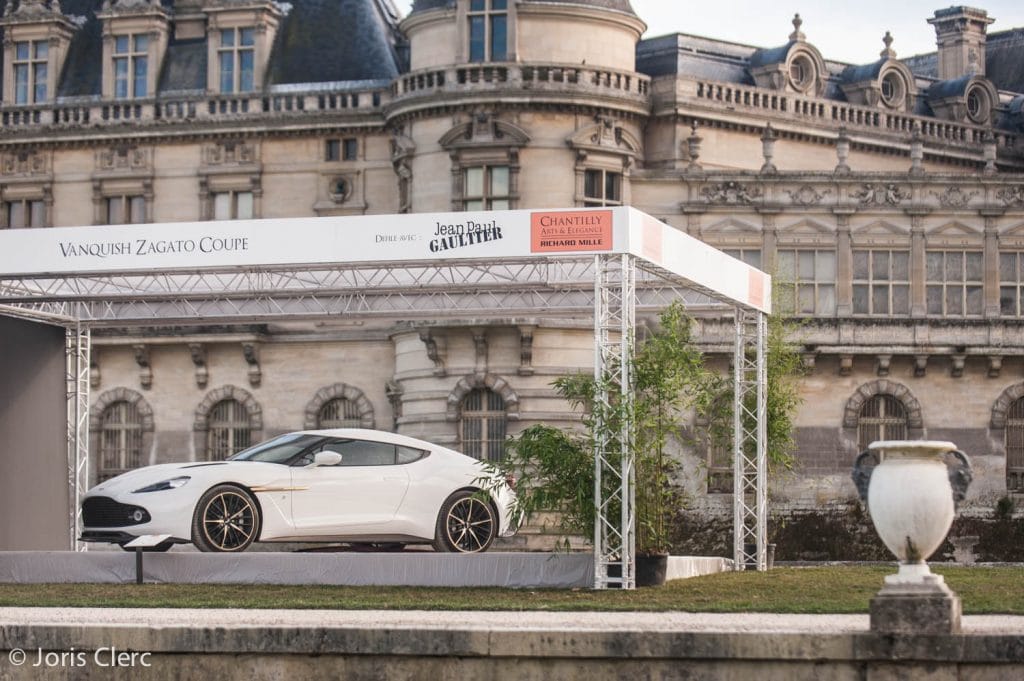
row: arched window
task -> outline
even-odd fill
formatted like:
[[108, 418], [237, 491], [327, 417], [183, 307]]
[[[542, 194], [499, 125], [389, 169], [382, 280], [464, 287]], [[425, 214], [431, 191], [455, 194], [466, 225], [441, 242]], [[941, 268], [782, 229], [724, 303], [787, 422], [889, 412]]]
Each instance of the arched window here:
[[140, 466], [143, 441], [143, 432], [142, 417], [135, 403], [122, 400], [108, 405], [102, 413], [100, 421], [100, 462], [98, 472], [98, 478], [100, 482]]
[[466, 455], [485, 460], [496, 461], [502, 458], [507, 422], [506, 405], [501, 395], [487, 388], [476, 388], [467, 393], [461, 402], [459, 427], [462, 451]]
[[241, 402], [228, 398], [217, 403], [210, 409], [207, 419], [207, 441], [206, 454], [208, 460], [223, 460], [234, 454], [252, 445], [252, 426], [249, 412]]
[[878, 394], [865, 401], [860, 410], [858, 422], [858, 448], [863, 451], [872, 442], [879, 440], [902, 440], [907, 439], [907, 411], [903, 404], [894, 396], [887, 394]]
[[1017, 399], [1011, 403], [1006, 414], [1005, 436], [1006, 452], [1006, 483], [1008, 492], [1024, 492], [1024, 397]]
[[344, 428], [362, 428], [362, 418], [360, 414], [358, 404], [354, 401], [342, 397], [329, 400], [320, 409], [317, 416], [317, 428], [323, 429]]

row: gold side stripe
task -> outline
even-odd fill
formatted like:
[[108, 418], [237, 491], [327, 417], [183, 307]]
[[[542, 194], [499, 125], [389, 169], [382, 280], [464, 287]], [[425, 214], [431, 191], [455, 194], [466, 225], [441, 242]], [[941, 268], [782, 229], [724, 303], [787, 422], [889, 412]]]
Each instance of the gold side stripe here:
[[285, 486], [278, 487], [268, 486], [254, 486], [249, 489], [253, 492], [262, 492], [295, 491], [300, 491], [307, 490], [310, 488], [297, 486], [293, 487]]

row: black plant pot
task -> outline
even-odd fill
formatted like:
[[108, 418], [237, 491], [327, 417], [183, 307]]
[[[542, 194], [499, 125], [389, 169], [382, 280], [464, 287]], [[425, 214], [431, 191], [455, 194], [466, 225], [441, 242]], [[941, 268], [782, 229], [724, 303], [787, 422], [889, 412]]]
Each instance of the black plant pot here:
[[636, 557], [636, 587], [658, 586], [663, 585], [666, 581], [668, 554], [641, 554]]

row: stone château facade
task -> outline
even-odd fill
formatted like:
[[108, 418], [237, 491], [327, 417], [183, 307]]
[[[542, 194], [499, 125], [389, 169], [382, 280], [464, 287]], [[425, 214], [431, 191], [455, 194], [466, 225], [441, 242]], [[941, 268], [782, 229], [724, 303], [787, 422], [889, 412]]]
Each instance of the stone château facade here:
[[[626, 0], [417, 0], [404, 19], [389, 0], [2, 0], [3, 68], [0, 114], [0, 228], [80, 225], [630, 204], [778, 276], [788, 311], [804, 320], [798, 340], [805, 361], [796, 471], [777, 478], [772, 497], [781, 508], [813, 508], [854, 499], [848, 468], [865, 442], [882, 437], [952, 439], [973, 456], [978, 473], [969, 502], [981, 510], [1024, 490], [1024, 31], [991, 31], [984, 10], [956, 6], [934, 12], [937, 52], [900, 59], [892, 35], [864, 48], [864, 64], [834, 63], [797, 16], [792, 27], [765, 27], [764, 49], [683, 34], [641, 39], [646, 27]], [[505, 436], [535, 422], [570, 424], [577, 416], [551, 392], [552, 378], [592, 366], [592, 326], [587, 319], [553, 319], [540, 312], [534, 318], [293, 322], [242, 328], [198, 327], [99, 330], [94, 334], [92, 430], [93, 474], [103, 478], [129, 467], [167, 461], [219, 458], [257, 439], [288, 430], [341, 424], [390, 429], [493, 457]], [[700, 447], [684, 455], [686, 483], [695, 508], [731, 509], [728, 460]], [[732, 328], [720, 319], [701, 318], [701, 338], [711, 353], [724, 350]]]

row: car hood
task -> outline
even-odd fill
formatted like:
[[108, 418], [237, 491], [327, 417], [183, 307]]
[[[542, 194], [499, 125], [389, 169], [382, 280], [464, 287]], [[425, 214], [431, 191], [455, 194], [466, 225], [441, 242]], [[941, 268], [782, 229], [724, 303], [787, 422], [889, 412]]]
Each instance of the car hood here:
[[261, 462], [241, 461], [224, 461], [220, 462], [190, 462], [149, 466], [124, 473], [98, 485], [89, 490], [88, 495], [112, 495], [129, 493], [146, 486], [176, 477], [189, 476], [192, 483], [198, 482], [205, 486], [218, 482], [233, 482], [245, 485], [259, 484], [290, 477], [289, 469], [281, 465]]

